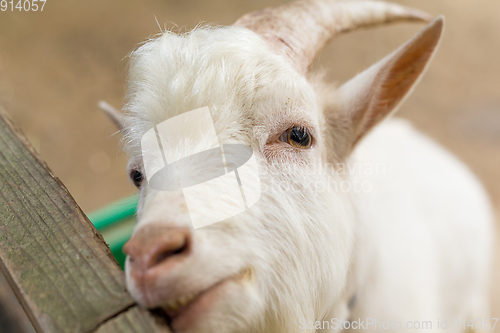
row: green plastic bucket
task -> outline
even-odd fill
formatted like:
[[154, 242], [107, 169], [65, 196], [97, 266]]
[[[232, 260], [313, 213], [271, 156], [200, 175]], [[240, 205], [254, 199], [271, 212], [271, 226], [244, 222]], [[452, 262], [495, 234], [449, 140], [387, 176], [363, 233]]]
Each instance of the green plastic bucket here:
[[109, 246], [114, 256], [122, 268], [124, 268], [125, 257], [126, 257], [122, 250], [123, 245], [128, 241], [137, 222], [136, 217], [136, 213], [138, 202], [138, 195], [134, 195], [115, 202], [89, 214], [88, 217], [95, 227], [103, 236], [106, 242]]

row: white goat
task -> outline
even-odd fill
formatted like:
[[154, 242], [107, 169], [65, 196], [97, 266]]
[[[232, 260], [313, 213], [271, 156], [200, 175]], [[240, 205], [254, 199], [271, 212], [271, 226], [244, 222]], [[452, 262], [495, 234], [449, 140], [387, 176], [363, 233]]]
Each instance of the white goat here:
[[[438, 319], [452, 329], [452, 319], [467, 320], [488, 317], [488, 276], [492, 246], [492, 216], [486, 195], [477, 180], [459, 161], [402, 121], [387, 121], [367, 133], [395, 110], [421, 76], [436, 49], [442, 33], [443, 17], [438, 17], [404, 46], [337, 89], [326, 85], [310, 76], [309, 68], [321, 48], [337, 34], [362, 27], [404, 20], [429, 21], [427, 13], [378, 1], [305, 0], [245, 15], [230, 27], [199, 27], [185, 34], [166, 32], [132, 52], [126, 118], [115, 117], [126, 137], [131, 177], [139, 188], [141, 196], [137, 228], [124, 249], [128, 254], [126, 266], [127, 286], [134, 298], [145, 307], [165, 309], [175, 332], [335, 332], [352, 324], [374, 330], [383, 326], [389, 331], [406, 331], [408, 321], [431, 321], [432, 331], [438, 331]], [[258, 202], [244, 212], [211, 227], [192, 230], [189, 215], [210, 216], [214, 211], [205, 207], [187, 207], [181, 192], [155, 191], [145, 181], [140, 139], [152, 127], [176, 115], [208, 105], [220, 142], [250, 145], [260, 165], [262, 196]], [[183, 156], [217, 146], [218, 142], [194, 142], [188, 138], [176, 146], [163, 147], [169, 154]], [[229, 194], [211, 203], [213, 188], [203, 182], [196, 189], [215, 209], [228, 210], [235, 203]], [[384, 167], [380, 172], [344, 172], [355, 165]]]

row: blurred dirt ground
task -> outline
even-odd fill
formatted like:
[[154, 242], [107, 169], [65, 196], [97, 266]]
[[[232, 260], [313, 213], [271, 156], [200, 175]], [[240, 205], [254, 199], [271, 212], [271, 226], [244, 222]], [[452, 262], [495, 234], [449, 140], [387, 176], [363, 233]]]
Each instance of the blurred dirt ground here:
[[[157, 21], [163, 26], [190, 29], [201, 21], [229, 25], [246, 12], [285, 2], [276, 0], [268, 1], [217, 0], [211, 1], [192, 0], [102, 1], [48, 0], [43, 12], [0, 12], [0, 105], [5, 107], [55, 173], [65, 183], [84, 211], [88, 212], [136, 191], [125, 175], [126, 157], [119, 150], [120, 137], [111, 123], [96, 107], [98, 100], [103, 99], [118, 107], [122, 106], [126, 79], [127, 54], [142, 41], [159, 32]], [[397, 2], [425, 10], [435, 15], [444, 14], [446, 18], [446, 29], [443, 43], [429, 70], [413, 94], [400, 109], [399, 115], [409, 119], [419, 128], [456, 154], [469, 165], [487, 187], [499, 216], [500, 213], [500, 0], [395, 0]], [[332, 80], [343, 82], [392, 51], [422, 28], [421, 24], [404, 23], [346, 34], [329, 45], [320, 57], [317, 68], [324, 68]], [[499, 283], [494, 286], [494, 316], [500, 317]], [[496, 282], [500, 278], [498, 256], [495, 260]]]

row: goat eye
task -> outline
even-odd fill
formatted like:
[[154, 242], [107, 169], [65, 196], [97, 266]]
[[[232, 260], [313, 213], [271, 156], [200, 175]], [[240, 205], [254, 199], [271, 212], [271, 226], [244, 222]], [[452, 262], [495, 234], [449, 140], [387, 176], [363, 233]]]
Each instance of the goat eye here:
[[134, 184], [137, 188], [141, 188], [140, 187], [144, 178], [141, 172], [137, 170], [132, 170], [130, 174], [130, 178], [131, 178]]
[[305, 149], [310, 147], [312, 143], [312, 138], [309, 132], [305, 128], [299, 127], [293, 127], [284, 132], [281, 137], [281, 141], [286, 142], [293, 146], [297, 148]]

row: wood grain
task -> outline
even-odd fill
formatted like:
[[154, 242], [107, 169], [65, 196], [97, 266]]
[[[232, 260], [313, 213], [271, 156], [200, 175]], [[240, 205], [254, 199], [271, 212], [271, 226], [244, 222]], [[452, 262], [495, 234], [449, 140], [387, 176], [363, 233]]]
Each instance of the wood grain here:
[[108, 321], [96, 330], [95, 333], [112, 333], [116, 332], [139, 333], [166, 333], [170, 332], [165, 324], [162, 320], [155, 318], [152, 314], [145, 310], [136, 306], [134, 306], [125, 312], [114, 318]]
[[[39, 332], [90, 332], [95, 330], [109, 319], [121, 318], [120, 313], [130, 309], [135, 304], [125, 289], [124, 275], [103, 239], [81, 210], [62, 183], [55, 177], [45, 163], [41, 160], [22, 134], [12, 124], [4, 112], [0, 109], [0, 267], [35, 328]], [[125, 319], [136, 319], [146, 327], [145, 332], [154, 332], [151, 328], [158, 326], [145, 311], [126, 311]], [[127, 322], [120, 322], [121, 328]]]

